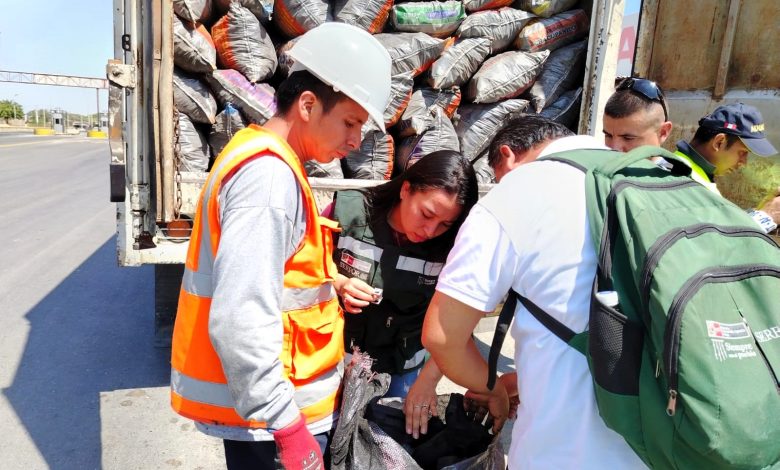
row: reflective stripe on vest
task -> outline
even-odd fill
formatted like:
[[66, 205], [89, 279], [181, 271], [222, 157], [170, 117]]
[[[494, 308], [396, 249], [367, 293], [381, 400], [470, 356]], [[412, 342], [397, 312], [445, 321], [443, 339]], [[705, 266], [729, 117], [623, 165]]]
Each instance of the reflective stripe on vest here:
[[[179, 409], [195, 408], [203, 410], [209, 410], [210, 419], [204, 420], [201, 412], [191, 416], [181, 413], [189, 418], [210, 424], [225, 425], [243, 421], [235, 411], [235, 402], [226, 384], [201, 381], [187, 376], [172, 368], [171, 377], [172, 402], [181, 404]], [[294, 401], [307, 418], [307, 422], [315, 422], [334, 414], [329, 402], [338, 400], [338, 395], [343, 374], [343, 360], [330, 372], [322, 375], [314, 381], [295, 388]], [[248, 427], [259, 428], [265, 428], [266, 424], [262, 422], [250, 422]], [[323, 390], [330, 390], [329, 394], [323, 399]]]
[[238, 415], [219, 359], [208, 335], [208, 319], [214, 290], [212, 272], [221, 234], [219, 194], [224, 182], [245, 164], [257, 158], [280, 158], [291, 168], [300, 186], [306, 217], [306, 230], [301, 244], [285, 265], [280, 311], [284, 333], [280, 358], [285, 376], [295, 386], [294, 399], [309, 424], [328, 417], [337, 409], [343, 370], [343, 318], [332, 281], [332, 273], [336, 272], [332, 262], [332, 232], [337, 227], [331, 222], [320, 218], [301, 163], [290, 147], [275, 135], [257, 126], [252, 125], [236, 134], [214, 164], [199, 199], [183, 277], [172, 347], [171, 397], [173, 409], [183, 416], [205, 423], [230, 426], [266, 428], [266, 424], [258, 421], [246, 421]]
[[399, 256], [395, 269], [409, 271], [427, 276], [435, 277], [439, 275], [445, 263], [430, 262], [423, 259], [404, 256]]
[[[291, 288], [285, 287], [282, 294], [281, 309], [284, 311], [305, 309], [327, 301], [336, 298], [336, 294], [334, 286], [329, 283], [318, 287], [310, 288]], [[211, 297], [213, 293], [212, 279], [210, 275], [205, 275], [185, 268], [182, 283], [182, 288], [189, 293], [201, 297]]]
[[704, 186], [711, 191], [718, 195], [721, 195], [715, 183], [711, 181], [707, 174], [692, 158], [678, 150], [674, 153], [683, 159], [691, 169], [691, 178]]

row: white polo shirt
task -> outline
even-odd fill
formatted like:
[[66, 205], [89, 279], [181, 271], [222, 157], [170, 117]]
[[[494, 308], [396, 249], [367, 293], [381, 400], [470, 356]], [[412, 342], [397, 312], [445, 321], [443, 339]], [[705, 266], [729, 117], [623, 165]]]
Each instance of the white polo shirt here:
[[[500, 186], [511, 185], [516, 218], [513, 225], [529, 228], [521, 234], [515, 234], [513, 243], [492, 213], [480, 202], [472, 210], [458, 233], [457, 239], [438, 281], [437, 290], [478, 310], [493, 311], [511, 287], [576, 332], [585, 330], [588, 323], [590, 292], [597, 262], [585, 209], [584, 174], [575, 168], [556, 162], [534, 162], [515, 169], [502, 179]], [[550, 332], [518, 302], [511, 333], [516, 343], [514, 360], [518, 373], [519, 406], [517, 419], [513, 427], [509, 461], [509, 469], [629, 469], [646, 467], [619, 435], [607, 428], [598, 414], [591, 377], [585, 357]], [[566, 150], [604, 148], [602, 144], [590, 136], [574, 136], [556, 140], [542, 152], [541, 156]]]

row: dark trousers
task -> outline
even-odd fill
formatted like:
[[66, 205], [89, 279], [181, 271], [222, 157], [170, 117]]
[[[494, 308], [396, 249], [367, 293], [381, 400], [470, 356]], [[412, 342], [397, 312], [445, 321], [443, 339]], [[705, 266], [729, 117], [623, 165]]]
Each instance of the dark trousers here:
[[[224, 440], [224, 446], [226, 462], [228, 470], [267, 470], [282, 469], [281, 465], [278, 459], [276, 446], [274, 440], [266, 441], [246, 441]], [[331, 437], [331, 432], [319, 434], [313, 436], [320, 446], [324, 461], [326, 470], [330, 468], [330, 461], [329, 448]]]

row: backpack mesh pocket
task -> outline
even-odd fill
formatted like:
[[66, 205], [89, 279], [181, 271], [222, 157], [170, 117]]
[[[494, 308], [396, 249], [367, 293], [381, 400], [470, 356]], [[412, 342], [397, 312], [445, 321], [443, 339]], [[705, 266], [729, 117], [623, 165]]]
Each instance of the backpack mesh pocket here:
[[637, 395], [639, 391], [639, 376], [644, 335], [643, 327], [628, 320], [626, 316], [614, 308], [603, 304], [592, 295], [591, 301], [589, 325], [589, 352], [592, 359], [592, 372], [596, 383], [607, 391], [618, 394], [631, 395]]

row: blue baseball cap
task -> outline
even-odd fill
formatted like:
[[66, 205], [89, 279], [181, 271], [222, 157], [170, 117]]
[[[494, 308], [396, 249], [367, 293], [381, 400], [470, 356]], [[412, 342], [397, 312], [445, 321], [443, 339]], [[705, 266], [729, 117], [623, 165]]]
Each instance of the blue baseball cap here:
[[741, 103], [721, 105], [710, 114], [700, 119], [699, 126], [727, 134], [738, 136], [751, 153], [764, 157], [772, 156], [778, 153], [774, 146], [766, 139], [765, 126], [762, 115], [755, 107]]

